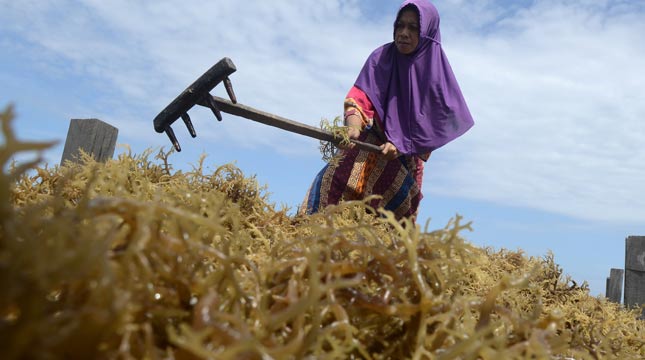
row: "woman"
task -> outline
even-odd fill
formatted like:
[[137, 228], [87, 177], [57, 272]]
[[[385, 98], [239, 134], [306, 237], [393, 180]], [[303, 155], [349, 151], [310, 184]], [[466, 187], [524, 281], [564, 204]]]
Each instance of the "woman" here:
[[315, 179], [300, 210], [312, 214], [329, 205], [337, 204], [344, 200], [360, 200], [371, 195], [380, 195], [369, 203], [374, 208], [384, 208], [393, 212], [398, 217], [415, 217], [422, 197], [421, 190], [424, 163], [433, 151], [460, 136], [473, 126], [473, 120], [442, 48], [439, 27], [439, 16], [435, 7], [427, 0], [407, 0], [401, 5], [394, 24], [394, 41], [377, 48], [366, 61], [354, 85], [346, 97], [344, 107], [344, 117], [350, 138], [380, 145], [381, 153], [372, 153], [360, 150], [351, 145], [343, 149], [343, 159], [337, 164], [329, 164], [322, 169]]

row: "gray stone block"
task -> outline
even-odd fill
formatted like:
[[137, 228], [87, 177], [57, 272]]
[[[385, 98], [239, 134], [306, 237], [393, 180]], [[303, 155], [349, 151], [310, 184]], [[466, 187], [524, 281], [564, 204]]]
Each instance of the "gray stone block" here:
[[80, 149], [91, 155], [96, 161], [104, 162], [113, 157], [118, 133], [118, 129], [98, 119], [71, 119], [69, 128], [61, 161], [61, 165], [68, 160], [75, 162], [79, 161]]

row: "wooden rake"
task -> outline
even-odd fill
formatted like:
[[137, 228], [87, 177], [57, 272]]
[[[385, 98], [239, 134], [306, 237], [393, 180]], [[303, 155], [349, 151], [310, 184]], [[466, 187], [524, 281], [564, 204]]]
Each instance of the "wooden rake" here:
[[[223, 58], [203, 74], [187, 88], [157, 115], [153, 121], [155, 130], [159, 133], [165, 132], [176, 150], [180, 153], [181, 147], [171, 126], [178, 118], [182, 119], [192, 137], [196, 138], [196, 133], [188, 112], [195, 104], [210, 108], [217, 119], [222, 120], [221, 112], [224, 112], [292, 132], [336, 144], [341, 142], [342, 138], [319, 128], [294, 121], [244, 105], [238, 104], [229, 77], [237, 69], [229, 58]], [[376, 145], [351, 139], [352, 143], [360, 149], [375, 152], [381, 152], [380, 148]], [[210, 91], [222, 81], [230, 100], [211, 95]]]

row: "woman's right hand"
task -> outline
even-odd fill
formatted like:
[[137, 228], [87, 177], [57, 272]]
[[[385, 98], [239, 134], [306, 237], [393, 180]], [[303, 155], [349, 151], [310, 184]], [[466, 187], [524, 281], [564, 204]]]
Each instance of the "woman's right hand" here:
[[348, 129], [347, 134], [350, 139], [358, 139], [360, 135], [360, 127], [349, 126]]
[[[350, 115], [345, 118], [345, 124], [348, 128], [347, 131], [347, 135], [349, 139], [355, 140], [359, 138], [361, 133], [361, 129], [362, 121], [360, 115], [355, 113]], [[343, 145], [338, 146], [344, 149], [351, 149], [355, 147], [354, 143], [350, 142], [349, 144]]]
[[[347, 131], [347, 135], [350, 140], [357, 139], [359, 138], [360, 134], [360, 128], [352, 127], [348, 127]], [[352, 141], [348, 143], [339, 143], [337, 146], [342, 149], [352, 149], [356, 146], [355, 145]]]

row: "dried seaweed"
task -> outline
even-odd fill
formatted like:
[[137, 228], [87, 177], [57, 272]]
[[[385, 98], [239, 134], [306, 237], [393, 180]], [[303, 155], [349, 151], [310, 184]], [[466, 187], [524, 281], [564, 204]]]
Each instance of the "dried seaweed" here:
[[[335, 137], [341, 139], [340, 144], [341, 146], [350, 144], [350, 139], [348, 136], [348, 127], [343, 125], [340, 117], [335, 117], [333, 121], [323, 118], [320, 123], [321, 130], [322, 129], [329, 132]], [[339, 153], [337, 145], [329, 141], [325, 141], [321, 140], [319, 148], [322, 156], [322, 160], [333, 165], [337, 165], [343, 156]]]
[[17, 141], [11, 131], [11, 109], [1, 115], [5, 143], [0, 147], [2, 219], [0, 223], [0, 357], [4, 359], [40, 358], [155, 359], [520, 359], [637, 359], [645, 357], [645, 330], [638, 313], [589, 295], [586, 284], [578, 285], [566, 276], [550, 254], [536, 259], [517, 252], [479, 248], [467, 242], [461, 234], [471, 229], [458, 215], [440, 230], [428, 231], [405, 219], [398, 222], [390, 212], [371, 208], [362, 202], [347, 202], [312, 216], [292, 216], [270, 203], [265, 188], [230, 164], [209, 171], [204, 158], [188, 172], [174, 171], [169, 160], [172, 152], [133, 154], [128, 151], [102, 165], [84, 154], [79, 162], [51, 168], [38, 167], [35, 162], [17, 166], [9, 161], [20, 152], [46, 149], [47, 144]]

